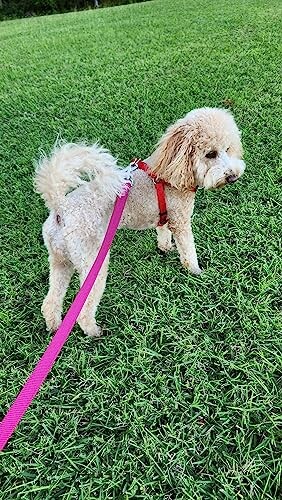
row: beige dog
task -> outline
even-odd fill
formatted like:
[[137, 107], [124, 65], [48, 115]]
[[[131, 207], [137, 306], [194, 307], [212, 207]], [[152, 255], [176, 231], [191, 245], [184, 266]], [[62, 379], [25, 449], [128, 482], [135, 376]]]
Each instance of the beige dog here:
[[[155, 151], [146, 161], [152, 174], [168, 183], [165, 188], [168, 218], [168, 224], [158, 228], [159, 212], [154, 183], [147, 173], [138, 169], [132, 172], [133, 185], [131, 189], [120, 227], [138, 230], [157, 227], [158, 247], [163, 251], [169, 251], [172, 247], [172, 234], [177, 247], [182, 265], [195, 274], [200, 273], [191, 225], [195, 196], [195, 187], [214, 189], [236, 181], [244, 173], [245, 165], [241, 159], [242, 153], [240, 134], [231, 114], [224, 110], [213, 108], [202, 108], [191, 112], [171, 126], [161, 138]], [[36, 174], [35, 185], [51, 212], [43, 226], [43, 237], [49, 252], [50, 276], [50, 286], [49, 291], [43, 303], [42, 310], [48, 329], [55, 331], [60, 324], [64, 297], [73, 272], [78, 271], [82, 283], [96, 256], [102, 241], [113, 206], [116, 195], [122, 193], [130, 169], [120, 169], [109, 152], [96, 145], [65, 144], [55, 148], [50, 158], [43, 158], [39, 163]], [[109, 261], [109, 254], [104, 263], [94, 287], [78, 319], [79, 324], [86, 334], [93, 336], [100, 336], [100, 330], [95, 321], [95, 313], [105, 288]]]

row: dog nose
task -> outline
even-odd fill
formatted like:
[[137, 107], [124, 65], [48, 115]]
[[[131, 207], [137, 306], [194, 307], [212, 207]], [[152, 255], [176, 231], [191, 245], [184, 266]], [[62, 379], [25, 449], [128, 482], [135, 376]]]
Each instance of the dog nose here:
[[238, 177], [235, 175], [229, 175], [226, 177], [226, 181], [229, 185], [229, 183], [233, 183], [237, 181]]

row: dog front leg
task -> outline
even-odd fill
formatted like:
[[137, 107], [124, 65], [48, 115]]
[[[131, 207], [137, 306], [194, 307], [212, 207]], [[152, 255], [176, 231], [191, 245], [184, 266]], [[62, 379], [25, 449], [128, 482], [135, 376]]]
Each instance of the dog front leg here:
[[180, 260], [183, 266], [189, 269], [193, 274], [198, 275], [202, 272], [199, 266], [197, 256], [191, 224], [190, 220], [185, 226], [179, 227], [171, 228], [173, 233], [177, 248], [180, 256]]

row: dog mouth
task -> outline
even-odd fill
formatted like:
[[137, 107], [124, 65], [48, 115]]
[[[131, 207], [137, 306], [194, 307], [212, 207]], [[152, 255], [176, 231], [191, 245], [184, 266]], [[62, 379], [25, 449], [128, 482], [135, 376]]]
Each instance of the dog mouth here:
[[231, 184], [235, 183], [238, 179], [238, 176], [231, 174], [233, 175], [228, 175], [226, 178], [226, 182], [227, 184]]
[[240, 174], [240, 173], [226, 173], [215, 179], [212, 177], [208, 176], [204, 183], [204, 188], [207, 189], [211, 190], [220, 189], [224, 187], [225, 186], [233, 184], [239, 180], [241, 175]]
[[211, 188], [209, 189], [220, 189], [227, 185], [235, 183], [239, 178], [237, 175], [231, 174], [226, 176], [225, 176], [218, 179], [215, 185]]

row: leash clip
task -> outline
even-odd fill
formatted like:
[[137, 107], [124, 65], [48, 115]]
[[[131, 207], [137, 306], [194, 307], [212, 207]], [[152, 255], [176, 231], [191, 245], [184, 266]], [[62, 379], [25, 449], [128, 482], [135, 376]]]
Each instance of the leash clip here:
[[138, 169], [138, 161], [140, 161], [140, 159], [136, 158], [135, 158], [130, 162], [129, 166], [131, 167], [132, 171], [136, 171], [134, 170]]

